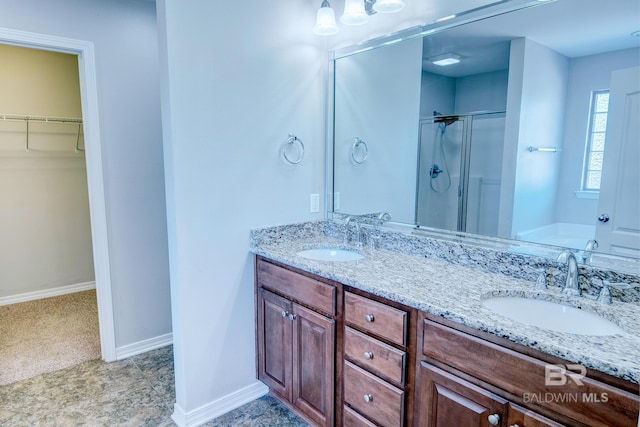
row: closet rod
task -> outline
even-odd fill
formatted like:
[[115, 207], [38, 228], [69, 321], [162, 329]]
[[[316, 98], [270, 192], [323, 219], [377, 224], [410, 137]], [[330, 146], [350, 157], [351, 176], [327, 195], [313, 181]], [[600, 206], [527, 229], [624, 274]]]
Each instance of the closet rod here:
[[25, 122], [34, 121], [42, 122], [63, 123], [81, 123], [84, 121], [80, 118], [57, 117], [43, 116], [36, 116], [18, 115], [0, 114], [0, 119], [4, 120], [15, 121], [27, 121]]

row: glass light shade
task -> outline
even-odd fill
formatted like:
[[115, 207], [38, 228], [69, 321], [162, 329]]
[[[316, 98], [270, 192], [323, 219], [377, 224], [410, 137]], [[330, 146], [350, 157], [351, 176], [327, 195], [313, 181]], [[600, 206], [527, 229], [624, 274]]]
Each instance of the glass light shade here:
[[340, 19], [341, 22], [346, 25], [362, 25], [368, 21], [368, 16], [365, 10], [364, 4], [364, 0], [346, 0], [345, 5], [344, 12]]
[[373, 8], [376, 12], [383, 13], [392, 13], [400, 11], [404, 6], [404, 1], [400, 0], [378, 0], [374, 3]]
[[335, 18], [335, 14], [332, 8], [327, 6], [323, 6], [317, 10], [317, 17], [315, 26], [313, 28], [313, 32], [318, 35], [331, 35], [336, 34], [339, 30], [337, 26]]

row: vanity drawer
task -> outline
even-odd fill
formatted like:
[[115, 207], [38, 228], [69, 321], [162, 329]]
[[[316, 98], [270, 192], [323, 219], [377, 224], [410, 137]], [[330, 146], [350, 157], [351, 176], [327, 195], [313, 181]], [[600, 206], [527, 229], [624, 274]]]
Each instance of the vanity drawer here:
[[406, 353], [382, 342], [348, 327], [345, 327], [345, 336], [344, 334], [345, 345], [344, 349], [346, 357], [357, 363], [361, 366], [374, 373], [389, 380], [399, 384], [404, 385], [405, 378], [404, 378], [406, 358]]
[[333, 286], [308, 277], [264, 261], [258, 259], [257, 268], [257, 276], [258, 286], [272, 290], [287, 297], [298, 301], [310, 307], [321, 311], [330, 315], [336, 315], [336, 288]]
[[345, 291], [344, 308], [344, 315], [345, 321], [366, 331], [378, 335], [402, 346], [406, 346], [406, 341], [407, 321], [408, 317], [407, 312], [389, 306]]
[[[556, 376], [561, 375], [555, 366], [544, 361], [518, 352], [426, 319], [424, 319], [422, 353], [463, 372], [517, 396], [545, 396], [555, 393], [561, 393], [572, 398], [564, 401], [560, 400], [544, 401], [544, 406], [553, 411], [588, 425], [610, 425], [636, 427], [640, 402], [640, 396], [601, 382], [587, 376], [579, 378], [581, 385], [569, 378], [560, 386], [556, 384], [546, 385], [546, 369], [551, 366]], [[575, 369], [579, 371], [580, 365], [575, 365]]]
[[402, 426], [404, 417], [404, 403], [405, 395], [404, 391], [380, 379], [374, 375], [362, 369], [347, 361], [344, 362], [344, 400], [349, 406], [370, 419], [375, 420], [377, 424], [384, 427], [391, 426]]
[[349, 407], [345, 405], [343, 408], [343, 426], [348, 427], [376, 427], [376, 425], [365, 418]]

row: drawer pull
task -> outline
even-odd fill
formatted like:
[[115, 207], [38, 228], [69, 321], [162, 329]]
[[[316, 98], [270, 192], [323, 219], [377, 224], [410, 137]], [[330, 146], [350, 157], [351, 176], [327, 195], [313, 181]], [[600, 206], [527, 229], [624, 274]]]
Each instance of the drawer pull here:
[[286, 311], [282, 311], [282, 317], [288, 317], [289, 313]]
[[510, 425], [509, 427], [521, 427], [517, 424], [512, 424], [514, 425]]
[[498, 414], [492, 414], [488, 416], [488, 422], [492, 425], [498, 425], [500, 422], [500, 415]]
[[375, 319], [373, 314], [368, 314], [366, 315], [365, 316], [365, 321], [368, 323], [373, 323]]
[[364, 354], [364, 358], [367, 360], [369, 360], [373, 359], [374, 355], [373, 352], [365, 352]]
[[367, 404], [368, 403], [372, 402], [373, 398], [374, 397], [370, 394], [365, 394], [364, 396], [364, 400]]

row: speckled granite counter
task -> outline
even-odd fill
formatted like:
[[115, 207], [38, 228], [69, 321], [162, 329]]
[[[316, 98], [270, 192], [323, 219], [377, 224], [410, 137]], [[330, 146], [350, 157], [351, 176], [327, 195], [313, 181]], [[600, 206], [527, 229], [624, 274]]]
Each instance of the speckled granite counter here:
[[[390, 232], [379, 233], [380, 249], [364, 250], [365, 258], [356, 261], [338, 262], [317, 261], [297, 256], [298, 251], [314, 247], [332, 245], [338, 247], [343, 245], [341, 225], [328, 221], [318, 221], [252, 230], [250, 248], [252, 252], [306, 271], [474, 328], [494, 334], [524, 345], [635, 383], [640, 383], [640, 306], [635, 295], [617, 300], [611, 305], [597, 303], [592, 297], [572, 298], [564, 296], [554, 284], [563, 272], [555, 266], [550, 267], [547, 260], [421, 237]], [[626, 333], [612, 336], [597, 336], [560, 333], [518, 323], [496, 314], [483, 306], [482, 300], [491, 296], [522, 296], [560, 302], [597, 313], [619, 325]], [[536, 291], [533, 286], [540, 266], [547, 268], [551, 286], [546, 291]], [[602, 276], [604, 272], [589, 272], [581, 270], [581, 285], [585, 288], [584, 280]], [[625, 279], [635, 281], [636, 276]]]

